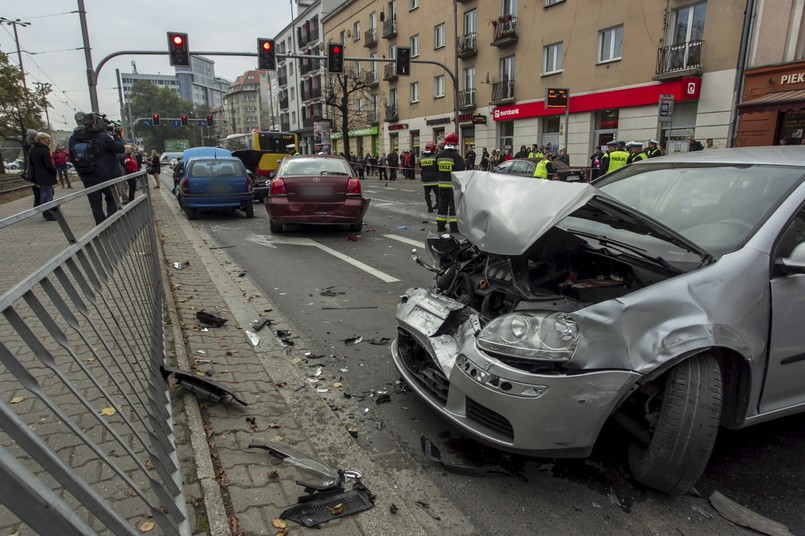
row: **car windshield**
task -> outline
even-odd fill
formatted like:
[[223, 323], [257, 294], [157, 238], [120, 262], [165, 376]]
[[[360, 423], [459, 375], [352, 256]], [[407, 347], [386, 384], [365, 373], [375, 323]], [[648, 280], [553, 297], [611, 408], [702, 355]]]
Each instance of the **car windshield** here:
[[188, 176], [192, 178], [233, 178], [245, 176], [245, 171], [241, 162], [237, 161], [198, 160], [197, 160], [191, 162]]
[[349, 175], [350, 170], [342, 160], [335, 158], [295, 158], [285, 163], [281, 171], [282, 176], [305, 175], [324, 175], [328, 174], [345, 175]]
[[623, 204], [633, 208], [663, 224], [715, 256], [719, 256], [739, 248], [769, 216], [802, 180], [803, 168], [765, 165], [706, 165], [690, 166], [658, 164], [631, 167], [595, 183], [597, 187]]

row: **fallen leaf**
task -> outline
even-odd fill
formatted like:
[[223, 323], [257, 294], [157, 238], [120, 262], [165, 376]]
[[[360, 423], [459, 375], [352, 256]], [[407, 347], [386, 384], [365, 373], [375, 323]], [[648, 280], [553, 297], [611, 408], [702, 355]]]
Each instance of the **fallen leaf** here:
[[87, 358], [85, 361], [85, 363], [91, 364], [92, 363], [95, 361], [95, 358]]
[[151, 470], [155, 469], [154, 468], [153, 464], [150, 459], [146, 459], [145, 464], [146, 469]]
[[278, 478], [279, 476], [277, 469], [272, 469], [268, 471], [268, 477], [271, 478]]
[[280, 424], [276, 423], [277, 422], [273, 422], [268, 425], [268, 427], [271, 429], [275, 429], [280, 428]]
[[339, 515], [343, 513], [343, 503], [339, 503], [331, 508], [330, 511], [332, 515]]
[[101, 410], [100, 414], [104, 416], [110, 416], [115, 414], [116, 410], [112, 407], [108, 407]]
[[279, 435], [275, 435], [273, 438], [274, 440], [279, 442], [284, 441], [284, 437]]
[[335, 388], [342, 388], [343, 386], [344, 385], [340, 382], [337, 382], [333, 384], [334, 389]]
[[10, 401], [11, 404], [17, 404], [25, 400], [25, 397], [23, 396], [19, 396], [12, 398]]
[[149, 520], [149, 521], [144, 522], [139, 528], [140, 532], [149, 532], [155, 528], [155, 524], [154, 522]]
[[280, 518], [273, 518], [272, 521], [272, 527], [280, 529], [287, 528], [287, 524], [286, 521]]

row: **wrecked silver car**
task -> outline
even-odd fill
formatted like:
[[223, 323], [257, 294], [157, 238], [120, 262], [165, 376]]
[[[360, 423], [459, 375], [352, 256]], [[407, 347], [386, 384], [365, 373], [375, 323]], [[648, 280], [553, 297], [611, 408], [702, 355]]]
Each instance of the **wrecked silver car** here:
[[800, 325], [805, 312], [805, 147], [713, 150], [651, 160], [619, 170], [590, 185], [526, 179], [476, 171], [453, 174], [459, 228], [466, 240], [443, 237], [428, 238], [427, 256], [416, 260], [437, 273], [435, 288], [409, 288], [397, 307], [398, 335], [391, 348], [395, 365], [415, 392], [448, 421], [472, 437], [506, 451], [546, 457], [585, 457], [590, 453], [603, 425], [610, 417], [631, 433], [628, 461], [634, 478], [645, 485], [668, 494], [685, 493], [694, 485], [706, 467], [719, 427], [739, 428], [805, 410], [805, 338]]

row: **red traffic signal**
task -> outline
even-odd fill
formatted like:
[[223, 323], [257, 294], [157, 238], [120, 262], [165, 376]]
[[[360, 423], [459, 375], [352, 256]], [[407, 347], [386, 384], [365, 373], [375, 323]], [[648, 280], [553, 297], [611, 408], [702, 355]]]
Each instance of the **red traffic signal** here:
[[328, 73], [341, 74], [344, 72], [344, 45], [333, 43], [328, 44], [327, 67]]
[[182, 127], [183, 126], [188, 126], [188, 116], [186, 115], [181, 115], [180, 119]]
[[214, 116], [210, 115], [208, 115], [207, 118], [207, 126], [213, 126], [214, 122]]
[[258, 69], [275, 70], [276, 68], [276, 61], [275, 44], [273, 39], [258, 38]]
[[168, 47], [170, 66], [190, 66], [190, 57], [188, 41], [188, 37], [186, 33], [168, 32]]
[[152, 122], [153, 126], [159, 126], [160, 124], [160, 115], [158, 114], [153, 114], [152, 118]]

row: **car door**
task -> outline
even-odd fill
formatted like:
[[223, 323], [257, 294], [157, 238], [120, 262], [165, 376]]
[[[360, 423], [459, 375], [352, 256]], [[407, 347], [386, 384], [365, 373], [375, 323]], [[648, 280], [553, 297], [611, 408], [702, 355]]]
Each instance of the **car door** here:
[[523, 160], [513, 160], [509, 173], [515, 175], [522, 176], [526, 176], [533, 177], [535, 166], [531, 162]]
[[[771, 326], [767, 370], [759, 409], [761, 413], [787, 408], [792, 405], [805, 403], [805, 337], [802, 330], [802, 320], [805, 316], [805, 274], [797, 274], [785, 275], [774, 267], [770, 284], [771, 294]], [[788, 257], [796, 245], [805, 241], [805, 207], [800, 207], [799, 211], [783, 232], [775, 247], [773, 259]]]

